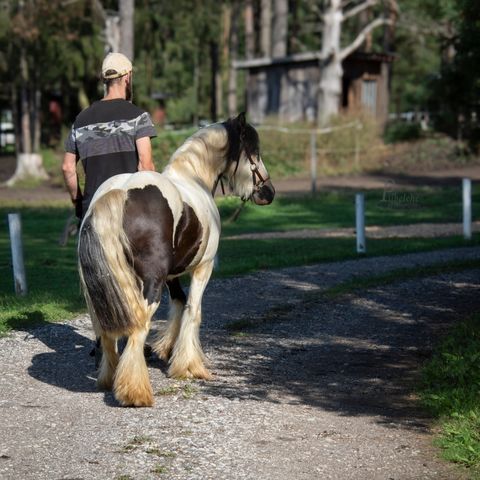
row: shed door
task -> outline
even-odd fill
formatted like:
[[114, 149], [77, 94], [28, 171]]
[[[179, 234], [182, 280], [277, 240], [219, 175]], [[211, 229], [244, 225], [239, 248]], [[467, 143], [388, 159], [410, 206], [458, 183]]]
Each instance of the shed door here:
[[362, 84], [361, 99], [362, 106], [366, 107], [369, 110], [374, 114], [376, 113], [377, 85], [376, 80], [363, 80]]

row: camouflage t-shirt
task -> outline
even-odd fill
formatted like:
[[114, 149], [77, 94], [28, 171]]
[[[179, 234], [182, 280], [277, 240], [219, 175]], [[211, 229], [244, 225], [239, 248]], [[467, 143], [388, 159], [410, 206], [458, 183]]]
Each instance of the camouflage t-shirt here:
[[85, 174], [85, 184], [83, 194], [83, 214], [85, 214], [95, 191], [104, 181], [112, 176], [123, 173], [135, 173], [138, 168], [138, 155], [136, 147], [136, 140], [143, 137], [154, 137], [156, 132], [148, 113], [123, 99], [97, 101], [78, 115], [65, 142], [65, 150], [76, 155], [77, 159], [81, 161]]

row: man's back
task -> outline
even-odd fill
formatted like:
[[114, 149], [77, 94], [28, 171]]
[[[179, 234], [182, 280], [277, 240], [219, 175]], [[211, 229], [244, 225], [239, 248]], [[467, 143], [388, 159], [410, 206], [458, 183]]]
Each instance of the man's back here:
[[66, 151], [76, 154], [77, 159], [81, 160], [86, 176], [86, 181], [83, 196], [83, 213], [87, 210], [94, 193], [104, 181], [114, 175], [122, 173], [135, 173], [138, 169], [138, 156], [136, 142], [139, 138], [156, 136], [149, 114], [124, 99], [118, 98], [117, 99], [97, 101], [78, 115], [66, 143]]

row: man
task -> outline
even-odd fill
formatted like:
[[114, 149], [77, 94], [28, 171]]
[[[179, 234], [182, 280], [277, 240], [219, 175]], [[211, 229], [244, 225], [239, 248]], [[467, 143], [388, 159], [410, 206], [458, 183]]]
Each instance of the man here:
[[[65, 183], [75, 206], [76, 216], [81, 220], [86, 213], [95, 192], [104, 181], [115, 175], [123, 173], [132, 173], [142, 170], [156, 170], [153, 163], [150, 138], [156, 136], [156, 132], [148, 113], [132, 104], [132, 64], [125, 55], [118, 53], [110, 53], [104, 60], [102, 67], [102, 77], [105, 87], [105, 94], [103, 99], [94, 103], [78, 115], [65, 142], [65, 153], [62, 166]], [[79, 185], [76, 169], [76, 163], [81, 160], [85, 174], [85, 185], [83, 193]], [[100, 340], [97, 339], [96, 345], [91, 354], [96, 356], [96, 367], [100, 364], [101, 352]], [[149, 356], [151, 348], [145, 345], [145, 353]]]
[[[75, 208], [77, 217], [81, 220], [88, 209], [91, 200], [96, 190], [104, 181], [112, 176], [123, 173], [133, 173], [140, 170], [155, 170], [152, 158], [150, 138], [157, 134], [148, 113], [132, 104], [132, 64], [125, 55], [118, 53], [110, 53], [104, 60], [102, 67], [102, 79], [105, 85], [105, 94], [103, 99], [95, 102], [77, 116], [65, 144], [65, 153], [62, 166], [65, 182]], [[85, 174], [85, 185], [83, 193], [79, 185], [76, 169], [76, 163], [81, 160]]]

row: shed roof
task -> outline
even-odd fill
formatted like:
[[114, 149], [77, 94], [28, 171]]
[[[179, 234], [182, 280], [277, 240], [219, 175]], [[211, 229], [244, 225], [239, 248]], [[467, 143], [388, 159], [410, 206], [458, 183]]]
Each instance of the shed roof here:
[[[309, 62], [322, 60], [321, 52], [316, 51], [314, 52], [308, 52], [298, 53], [282, 57], [264, 57], [249, 59], [237, 60], [232, 63], [235, 69], [246, 69], [273, 66], [276, 65], [284, 65]], [[390, 63], [394, 61], [395, 55], [388, 53], [375, 53], [359, 52], [357, 51], [348, 56], [346, 60], [373, 61], [383, 63]]]

